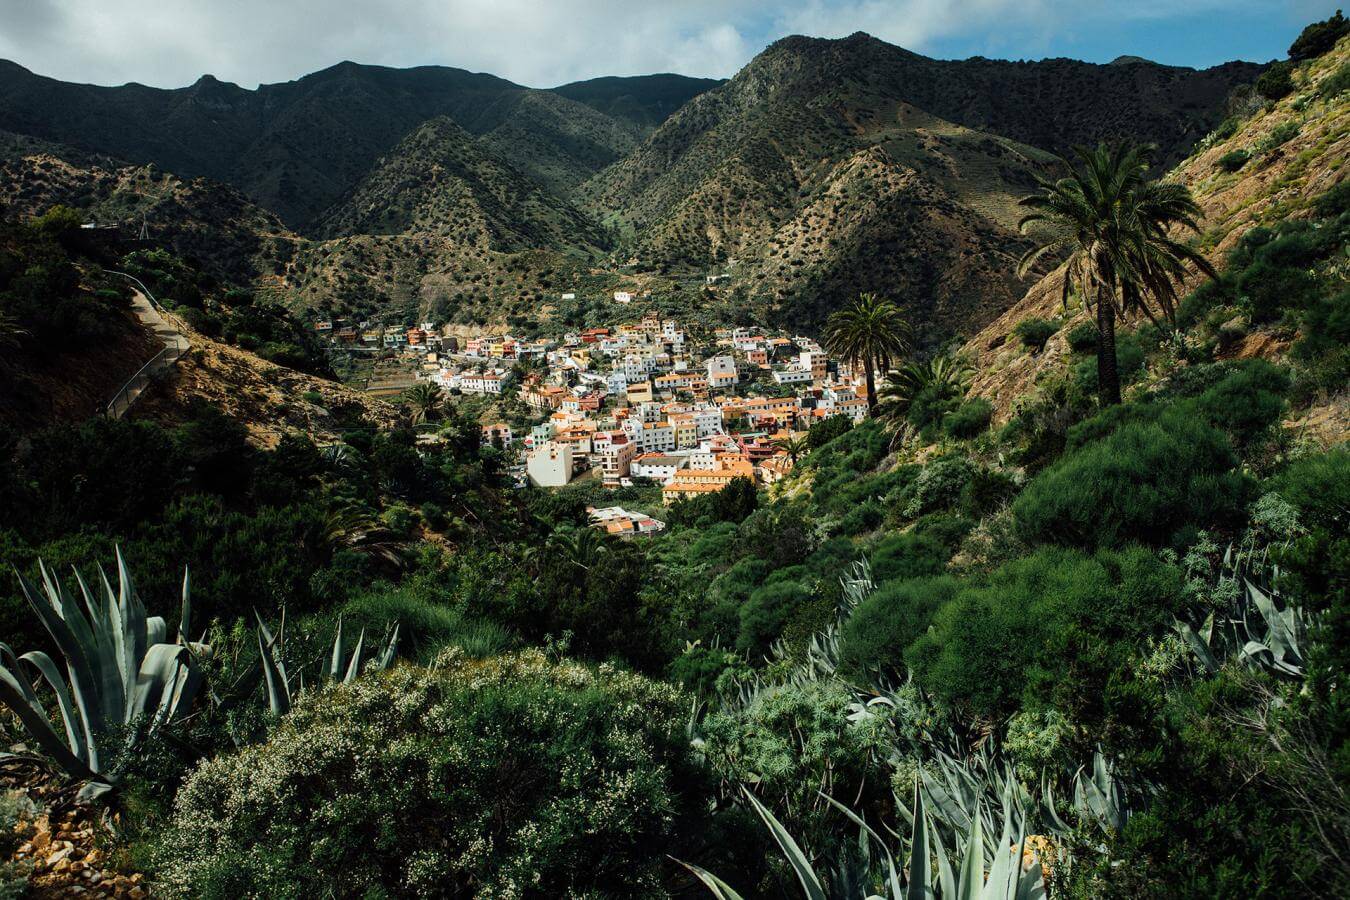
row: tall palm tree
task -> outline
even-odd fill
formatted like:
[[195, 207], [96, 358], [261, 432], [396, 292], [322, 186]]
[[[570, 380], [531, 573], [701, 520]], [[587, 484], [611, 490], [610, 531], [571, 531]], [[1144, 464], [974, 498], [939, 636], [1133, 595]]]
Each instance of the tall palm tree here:
[[825, 346], [829, 352], [854, 364], [861, 363], [864, 367], [869, 414], [874, 410], [877, 402], [875, 380], [875, 373], [878, 368], [884, 372], [909, 349], [912, 331], [898, 306], [892, 302], [869, 293], [861, 293], [856, 300], [830, 316], [825, 325]]
[[800, 457], [806, 453], [809, 447], [808, 440], [805, 434], [791, 435], [773, 440], [773, 446], [787, 456], [794, 467]]
[[1215, 270], [1196, 252], [1168, 235], [1175, 226], [1198, 232], [1201, 211], [1185, 186], [1151, 181], [1147, 177], [1154, 147], [1100, 144], [1096, 149], [1075, 148], [1078, 165], [1062, 160], [1071, 173], [1053, 182], [1041, 179], [1041, 193], [1022, 199], [1021, 205], [1031, 210], [1018, 225], [1024, 232], [1034, 225], [1042, 230], [1038, 245], [1024, 254], [1019, 263], [1019, 276], [1025, 276], [1041, 259], [1064, 257], [1065, 272], [1062, 299], [1066, 306], [1070, 292], [1076, 288], [1095, 315], [1098, 332], [1098, 386], [1103, 406], [1121, 402], [1115, 335], [1116, 321], [1138, 311], [1155, 321], [1154, 306], [1172, 321], [1178, 288], [1190, 263], [1212, 278]]
[[439, 385], [429, 382], [420, 381], [415, 384], [405, 393], [404, 398], [412, 407], [415, 419], [419, 421], [431, 421], [439, 411], [444, 399], [442, 390]]

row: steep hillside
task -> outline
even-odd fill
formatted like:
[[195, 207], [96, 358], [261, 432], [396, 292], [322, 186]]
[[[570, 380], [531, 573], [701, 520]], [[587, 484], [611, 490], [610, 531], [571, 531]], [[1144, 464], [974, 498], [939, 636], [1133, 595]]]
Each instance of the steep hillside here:
[[13, 217], [36, 216], [59, 203], [80, 210], [91, 222], [121, 226], [126, 237], [135, 238], [143, 224], [151, 240], [199, 263], [203, 269], [216, 277], [245, 284], [281, 271], [299, 239], [272, 214], [262, 209], [234, 188], [203, 178], [185, 179], [151, 166], [127, 166], [108, 159], [90, 158], [63, 148], [10, 137], [0, 150], [0, 205]]
[[[504, 321], [508, 316], [528, 315], [531, 323], [540, 320], [549, 297], [595, 282], [594, 299], [617, 288], [617, 278], [593, 274], [586, 253], [601, 236], [585, 217], [564, 229], [576, 212], [543, 193], [543, 203], [522, 207], [526, 222], [544, 223], [536, 234], [557, 236], [559, 249], [497, 249], [487, 241], [460, 241], [449, 226], [430, 217], [412, 226], [431, 230], [391, 234], [354, 234], [317, 241], [298, 236], [231, 187], [204, 178], [185, 180], [148, 166], [126, 166], [44, 141], [0, 133], [0, 203], [13, 218], [38, 215], [60, 203], [77, 209], [87, 221], [122, 224], [119, 240], [126, 250], [136, 246], [141, 222], [147, 227], [149, 248], [164, 248], [220, 282], [255, 289], [261, 297], [295, 307], [360, 318], [372, 316], [404, 320], [432, 310], [438, 318], [460, 322]], [[513, 247], [520, 245], [516, 218], [501, 218]], [[422, 197], [431, 206], [445, 199], [434, 191]], [[508, 183], [518, 186], [530, 183], [515, 172]], [[414, 169], [409, 177], [420, 180], [425, 173]]]
[[632, 123], [647, 131], [652, 130], [694, 97], [723, 83], [720, 79], [694, 78], [673, 74], [655, 74], [643, 76], [623, 77], [604, 77], [570, 83], [553, 89], [553, 92], [587, 105], [612, 118]]
[[169, 426], [188, 419], [193, 404], [203, 402], [245, 425], [252, 443], [261, 447], [274, 447], [285, 434], [303, 434], [320, 443], [339, 440], [345, 422], [360, 417], [386, 428], [398, 421], [397, 411], [390, 405], [341, 384], [271, 363], [249, 352], [210, 339], [197, 332], [189, 331], [192, 348], [167, 377], [153, 385], [132, 410], [130, 418], [152, 420]]
[[[790, 37], [771, 46], [726, 84], [693, 98], [628, 158], [597, 175], [584, 189], [590, 209], [614, 222], [627, 236], [640, 263], [657, 266], [708, 266], [735, 258], [737, 283], [747, 296], [796, 326], [813, 327], [845, 297], [862, 289], [891, 293], [907, 303], [934, 336], [983, 324], [1016, 296], [1009, 263], [1018, 249], [1015, 203], [1068, 145], [1122, 134], [1159, 143], [1174, 155], [1218, 122], [1227, 92], [1260, 68], [1239, 63], [1203, 72], [1136, 63], [1105, 67], [1060, 60], [1029, 64], [974, 60], [951, 62], [928, 59], [861, 34], [840, 41]], [[950, 305], [956, 295], [968, 297], [960, 311]]]
[[521, 168], [531, 168], [526, 151], [537, 160], [538, 173], [551, 178], [581, 179], [626, 152], [656, 113], [649, 103], [638, 120], [615, 119], [564, 95], [526, 89], [500, 78], [441, 66], [398, 69], [343, 63], [288, 83], [265, 85], [250, 91], [205, 75], [190, 87], [165, 91], [134, 84], [112, 87], [70, 84], [39, 76], [13, 63], [0, 60], [0, 128], [137, 163], [150, 162], [185, 177], [206, 176], [231, 184], [294, 227], [302, 227], [354, 185], [379, 157], [420, 124], [435, 116], [448, 115], [475, 136], [503, 129], [497, 140], [522, 148]]
[[[1166, 177], [1188, 185], [1204, 212], [1203, 233], [1195, 243], [1221, 271], [1226, 273], [1242, 240], [1259, 226], [1275, 229], [1306, 221], [1321, 231], [1336, 214], [1322, 198], [1345, 181], [1350, 145], [1350, 41], [1343, 41], [1335, 51], [1295, 69], [1295, 90], [1278, 102], [1263, 104], [1247, 115], [1228, 120]], [[993, 401], [1001, 418], [1008, 416], [1013, 399], [1026, 394], [1046, 375], [1062, 370], [1070, 353], [1066, 338], [1074, 325], [1088, 320], [1082, 309], [1064, 311], [1060, 305], [1060, 274], [1056, 271], [1032, 286], [1022, 299], [973, 337], [963, 349], [977, 371], [971, 394]], [[1220, 340], [1219, 356], [1264, 356], [1283, 360], [1305, 331], [1294, 316], [1255, 322], [1241, 308], [1245, 287], [1220, 285], [1236, 294], [1217, 306], [1207, 322], [1192, 322], [1190, 341]], [[1030, 353], [1011, 336], [1018, 323], [1031, 317], [1056, 321], [1059, 329], [1040, 353]], [[1350, 424], [1342, 396], [1341, 403], [1342, 427]]]
[[468, 133], [446, 117], [436, 117], [418, 127], [372, 169], [354, 189], [316, 222], [316, 230], [324, 237], [364, 234], [431, 233], [465, 246], [509, 250], [596, 246], [604, 240], [597, 227], [566, 201], [551, 194], [508, 163], [488, 153]]
[[688, 182], [738, 154], [747, 142], [783, 139], [797, 147], [836, 152], [865, 142], [868, 127], [886, 121], [886, 114], [905, 103], [949, 122], [1007, 137], [1053, 152], [1063, 152], [1075, 144], [1122, 136], [1159, 144], [1165, 159], [1178, 159], [1189, 146], [1221, 120], [1226, 96], [1235, 85], [1253, 80], [1261, 67], [1236, 62], [1201, 72], [1146, 63], [1099, 66], [1066, 60], [1020, 63], [987, 60], [945, 61], [929, 59], [859, 33], [843, 40], [788, 37], [769, 47], [728, 83], [695, 98], [668, 121], [630, 159], [597, 177], [590, 192], [599, 203], [623, 210], [633, 221], [650, 221], [690, 193]]

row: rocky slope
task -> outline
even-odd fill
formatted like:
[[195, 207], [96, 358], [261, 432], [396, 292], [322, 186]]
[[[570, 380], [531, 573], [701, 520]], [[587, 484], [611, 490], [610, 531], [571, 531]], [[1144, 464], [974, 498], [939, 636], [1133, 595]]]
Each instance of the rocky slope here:
[[554, 195], [500, 157], [488, 152], [470, 135], [447, 117], [435, 117], [418, 127], [376, 165], [349, 194], [327, 211], [316, 223], [316, 230], [323, 237], [423, 233], [444, 237], [463, 247], [501, 250], [552, 249], [595, 247], [605, 239], [592, 221], [563, 198]]
[[596, 176], [583, 189], [590, 209], [620, 222], [639, 262], [654, 266], [711, 266], [735, 258], [737, 282], [748, 298], [765, 303], [780, 318], [800, 327], [817, 327], [830, 309], [861, 289], [893, 294], [936, 336], [982, 325], [1017, 296], [1009, 262], [1019, 250], [1015, 203], [1070, 145], [1125, 134], [1159, 143], [1173, 155], [1218, 122], [1229, 89], [1258, 72], [1258, 67], [1238, 63], [1203, 72], [1139, 63], [1105, 67], [1059, 60], [1036, 63], [931, 60], [861, 34], [840, 41], [786, 38], [767, 49], [729, 82], [694, 98], [630, 156]]
[[[1350, 41], [1343, 41], [1336, 50], [1299, 68], [1294, 92], [1276, 103], [1266, 104], [1208, 137], [1166, 177], [1189, 186], [1203, 211], [1203, 234], [1194, 240], [1208, 259], [1222, 270], [1230, 250], [1252, 227], [1313, 216], [1313, 202], [1345, 179], [1350, 146]], [[1031, 286], [1022, 299], [982, 329], [961, 350], [974, 364], [976, 375], [970, 393], [994, 402], [999, 419], [1006, 419], [1016, 398], [1027, 395], [1045, 374], [1062, 369], [1067, 352], [1066, 337], [1073, 325], [1089, 319], [1084, 311], [1060, 308], [1060, 273], [1055, 271]], [[1278, 335], [1270, 326], [1253, 329], [1226, 353], [1230, 355], [1282, 358], [1294, 336]], [[1032, 354], [1011, 337], [1018, 322], [1033, 317], [1063, 320], [1060, 328], [1040, 353]], [[1340, 412], [1330, 409], [1309, 412], [1343, 434], [1350, 420], [1343, 397], [1338, 401]], [[1219, 161], [1236, 153], [1245, 154], [1248, 160], [1234, 172]]]
[[206, 77], [181, 91], [68, 85], [0, 63], [0, 126], [24, 136], [6, 141], [0, 195], [22, 214], [65, 201], [100, 219], [147, 220], [154, 238], [210, 267], [220, 277], [247, 283], [293, 305], [398, 318], [433, 309], [458, 322], [535, 317], [553, 291], [567, 291], [622, 262], [652, 274], [697, 277], [714, 266], [732, 277], [712, 289], [719, 306], [747, 309], [803, 329], [817, 329], [830, 310], [861, 290], [884, 292], [904, 302], [929, 342], [982, 327], [1020, 295], [1011, 264], [1021, 247], [1014, 204], [1055, 164], [1049, 151], [1118, 134], [1155, 141], [1174, 157], [1217, 122], [1229, 88], [1254, 76], [1260, 67], [1236, 63], [1201, 72], [1130, 60], [1104, 67], [1062, 60], [1029, 63], [931, 60], [860, 34], [844, 40], [784, 38], [725, 84], [670, 75], [594, 79], [543, 92], [495, 78], [436, 66], [399, 70], [344, 63], [289, 83], [247, 90]]

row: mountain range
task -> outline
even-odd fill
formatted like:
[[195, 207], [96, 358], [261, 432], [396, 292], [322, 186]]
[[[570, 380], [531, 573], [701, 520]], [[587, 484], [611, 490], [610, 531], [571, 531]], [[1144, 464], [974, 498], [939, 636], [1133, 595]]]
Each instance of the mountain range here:
[[844, 298], [866, 289], [895, 294], [932, 339], [980, 328], [1021, 296], [1012, 263], [1020, 247], [1016, 202], [1075, 145], [1124, 137], [1158, 144], [1160, 164], [1173, 163], [1223, 119], [1233, 90], [1256, 79], [1262, 66], [1238, 62], [1200, 71], [1126, 58], [1105, 66], [1072, 61], [934, 60], [859, 33], [839, 41], [791, 36], [770, 46], [727, 82], [672, 75], [593, 79], [544, 91], [449, 67], [394, 69], [346, 62], [287, 83], [249, 90], [205, 76], [184, 89], [66, 84], [0, 61], [1, 199], [18, 214], [63, 201], [107, 219], [142, 218], [177, 250], [298, 306], [324, 304], [339, 313], [426, 312], [429, 303], [465, 323], [539, 313], [548, 292], [621, 267], [700, 283], [708, 270], [730, 276], [711, 291], [685, 293], [810, 329]]

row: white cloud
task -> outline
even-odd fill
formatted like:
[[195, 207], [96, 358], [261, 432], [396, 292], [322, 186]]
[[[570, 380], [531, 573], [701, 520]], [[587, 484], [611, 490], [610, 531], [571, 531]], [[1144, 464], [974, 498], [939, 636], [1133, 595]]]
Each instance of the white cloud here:
[[1211, 5], [1217, 9], [1287, 3], [1318, 5], [1322, 0], [1105, 0], [587, 0], [0, 0], [0, 54], [41, 73], [68, 80], [113, 84], [133, 80], [158, 86], [182, 86], [205, 72], [246, 86], [291, 79], [344, 59], [395, 66], [438, 64], [489, 72], [525, 84], [544, 86], [600, 75], [671, 71], [694, 75], [730, 76], [768, 42], [788, 32], [838, 37], [861, 29], [921, 52], [944, 40], [963, 40], [1016, 57], [1036, 53], [1077, 28], [1109, 29], [1111, 17], [1162, 18]]

